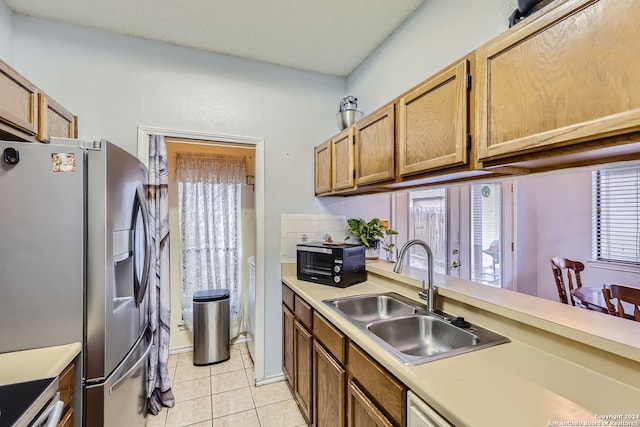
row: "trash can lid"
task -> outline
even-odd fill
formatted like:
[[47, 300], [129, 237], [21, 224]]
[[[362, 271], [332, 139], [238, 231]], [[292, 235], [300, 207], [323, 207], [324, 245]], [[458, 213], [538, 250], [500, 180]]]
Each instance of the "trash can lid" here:
[[206, 290], [194, 292], [193, 297], [193, 301], [203, 302], [220, 300], [228, 298], [230, 294], [228, 289], [212, 289], [210, 290]]

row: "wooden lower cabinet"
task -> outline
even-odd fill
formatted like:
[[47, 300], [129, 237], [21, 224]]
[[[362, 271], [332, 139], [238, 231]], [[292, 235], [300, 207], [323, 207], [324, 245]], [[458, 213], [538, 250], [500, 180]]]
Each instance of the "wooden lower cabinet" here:
[[73, 407], [73, 401], [75, 382], [75, 363], [72, 363], [68, 365], [58, 377], [58, 391], [60, 394], [60, 399], [64, 404], [63, 411], [59, 427], [72, 427], [73, 425], [74, 412]]
[[356, 345], [341, 331], [313, 309], [306, 301], [283, 284], [283, 370], [298, 405], [307, 422], [316, 427], [377, 426], [406, 426], [406, 401], [407, 388], [382, 366]]
[[313, 405], [312, 398], [313, 397], [312, 380], [313, 342], [311, 334], [297, 319], [294, 324], [295, 366], [295, 382], [294, 392], [300, 408], [308, 422], [312, 420], [312, 409]]
[[393, 425], [390, 421], [353, 381], [348, 381], [348, 396], [347, 410], [348, 414], [348, 427], [392, 427]]
[[361, 349], [350, 341], [348, 348], [347, 363], [347, 368], [349, 380], [356, 383], [360, 389], [364, 392], [373, 405], [377, 407], [389, 420], [393, 425], [402, 426], [406, 425], [406, 396], [407, 388], [384, 368]]
[[316, 339], [313, 346], [314, 355], [313, 353], [314, 415], [313, 426], [332, 427], [344, 427], [346, 422], [345, 413], [345, 397], [346, 371], [323, 347]]
[[312, 379], [313, 371], [313, 336], [311, 332], [312, 328], [313, 311], [309, 305], [289, 288], [283, 284], [282, 289], [283, 302], [282, 306], [283, 344], [283, 372], [303, 415], [309, 423], [313, 420], [313, 383]]
[[294, 389], [294, 326], [295, 318], [291, 310], [283, 303], [283, 316], [282, 320], [283, 324], [283, 372], [292, 390]]

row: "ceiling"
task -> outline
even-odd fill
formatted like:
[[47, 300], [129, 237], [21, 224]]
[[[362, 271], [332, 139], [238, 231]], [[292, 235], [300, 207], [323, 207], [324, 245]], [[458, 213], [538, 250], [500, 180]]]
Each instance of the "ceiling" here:
[[330, 75], [347, 76], [409, 16], [425, 0], [45, 0], [3, 0], [11, 10], [17, 13], [71, 24], [80, 25], [116, 33], [251, 59]]

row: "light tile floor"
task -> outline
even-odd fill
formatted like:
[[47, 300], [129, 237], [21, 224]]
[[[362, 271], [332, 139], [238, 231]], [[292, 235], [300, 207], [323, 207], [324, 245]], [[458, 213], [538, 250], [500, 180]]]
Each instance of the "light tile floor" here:
[[245, 343], [231, 345], [230, 360], [225, 362], [208, 366], [193, 366], [193, 353], [180, 353], [169, 356], [169, 372], [172, 377], [172, 389], [176, 402], [174, 408], [164, 408], [157, 416], [147, 415], [146, 427], [180, 427], [184, 426], [203, 427], [224, 427], [228, 426], [239, 427], [290, 427], [307, 426], [285, 381], [256, 387], [253, 378], [253, 365]]

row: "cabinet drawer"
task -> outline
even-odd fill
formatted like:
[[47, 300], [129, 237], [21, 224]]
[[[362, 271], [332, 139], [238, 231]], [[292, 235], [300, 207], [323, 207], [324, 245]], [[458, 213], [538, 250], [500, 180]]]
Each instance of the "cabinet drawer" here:
[[282, 300], [289, 310], [294, 311], [294, 293], [290, 288], [283, 284], [282, 287]]
[[310, 305], [297, 295], [295, 295], [295, 305], [294, 312], [299, 321], [310, 331], [313, 329], [313, 321], [312, 317], [313, 315], [313, 311]]
[[318, 341], [320, 341], [330, 354], [334, 357], [343, 365], [345, 364], [346, 342], [346, 337], [325, 319], [317, 313], [314, 313], [313, 329], [314, 335]]
[[370, 398], [395, 424], [402, 425], [406, 424], [406, 387], [401, 383], [386, 370], [357, 347], [353, 343], [349, 343], [348, 350], [348, 369], [349, 375]]

